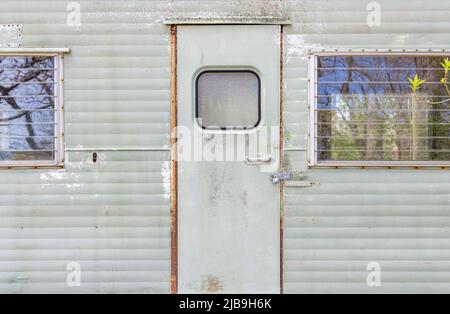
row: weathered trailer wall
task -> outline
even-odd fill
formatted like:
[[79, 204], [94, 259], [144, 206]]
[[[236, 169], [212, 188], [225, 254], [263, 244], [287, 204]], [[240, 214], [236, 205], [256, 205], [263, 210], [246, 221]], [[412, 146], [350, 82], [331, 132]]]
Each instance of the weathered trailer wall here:
[[[65, 57], [66, 87], [66, 166], [64, 170], [13, 170], [0, 173], [0, 292], [169, 292], [170, 271], [169, 214], [169, 153], [163, 148], [168, 146], [169, 122], [169, 29], [161, 23], [165, 14], [228, 16], [261, 16], [287, 12], [294, 24], [285, 28], [285, 100], [286, 154], [287, 166], [295, 171], [305, 170], [309, 180], [319, 182], [314, 188], [287, 188], [285, 194], [285, 292], [450, 292], [450, 266], [449, 173], [445, 171], [391, 170], [306, 170], [307, 98], [307, 69], [306, 48], [448, 48], [450, 2], [439, 0], [380, 0], [383, 21], [380, 27], [369, 28], [366, 23], [368, 1], [355, 0], [241, 1], [194, 0], [190, 1], [91, 1], [78, 1], [82, 9], [82, 27], [76, 28], [66, 25], [68, 1], [57, 0], [1, 1], [0, 24], [23, 23], [23, 47], [70, 47], [73, 52]], [[66, 264], [79, 261], [83, 269], [81, 287], [69, 288], [66, 284]], [[379, 262], [382, 268], [382, 288], [369, 288], [366, 284], [367, 262]], [[100, 152], [97, 164], [91, 162], [92, 151], [76, 152], [77, 148], [108, 149]]]
[[[168, 293], [170, 278], [170, 226], [169, 201], [170, 195], [169, 166], [170, 154], [163, 148], [168, 147], [170, 66], [169, 53], [169, 29], [160, 22], [162, 1], [80, 1], [82, 24], [79, 28], [66, 25], [68, 1], [48, 0], [0, 1], [0, 24], [13, 23], [23, 24], [23, 47], [70, 47], [72, 52], [65, 57], [66, 165], [64, 170], [14, 170], [0, 171], [0, 292], [49, 292]], [[81, 264], [81, 287], [66, 286], [67, 266], [71, 261]], [[98, 149], [98, 163], [92, 163], [92, 151], [73, 151], [88, 148]]]
[[[285, 102], [284, 106], [286, 166], [293, 171], [305, 171], [308, 180], [316, 182], [317, 186], [310, 188], [285, 188], [284, 289], [285, 293], [323, 293], [450, 292], [450, 222], [449, 187], [450, 173], [445, 170], [361, 170], [357, 169], [325, 170], [307, 170], [308, 103], [307, 86], [307, 49], [363, 48], [438, 49], [449, 48], [450, 2], [439, 0], [384, 0], [374, 1], [352, 0], [316, 0], [268, 1], [175, 1], [172, 10], [202, 16], [238, 16], [289, 15], [293, 24], [285, 27]], [[380, 263], [382, 286], [370, 288], [366, 282], [369, 272], [366, 268], [370, 262]], [[367, 23], [368, 12], [367, 7], [370, 2], [381, 5], [381, 26], [371, 27]]]
[[[440, 49], [449, 48], [450, 2], [438, 0], [383, 0], [377, 1], [381, 6], [381, 26], [370, 28], [366, 22], [368, 1], [355, 0], [321, 1], [306, 1], [288, 1], [288, 10], [295, 24], [286, 28], [286, 44], [285, 121], [287, 146], [299, 150], [287, 153], [287, 165], [294, 170], [305, 170], [309, 181], [318, 182], [317, 186], [310, 188], [286, 188], [285, 196], [285, 292], [328, 293], [425, 292], [450, 292], [450, 194], [450, 172], [443, 170], [323, 170], [306, 170], [307, 98], [307, 60], [305, 56], [305, 48], [404, 48], [408, 49], [427, 48]], [[378, 262], [381, 267], [382, 287], [369, 288], [365, 281], [369, 273], [366, 269], [369, 262]]]

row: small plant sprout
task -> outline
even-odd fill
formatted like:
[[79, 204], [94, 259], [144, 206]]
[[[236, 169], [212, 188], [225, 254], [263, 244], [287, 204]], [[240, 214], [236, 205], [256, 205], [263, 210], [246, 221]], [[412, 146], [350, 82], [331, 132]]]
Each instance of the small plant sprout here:
[[408, 79], [410, 83], [410, 88], [414, 94], [421, 88], [422, 84], [426, 82], [425, 80], [421, 80], [418, 75], [417, 73], [413, 79], [409, 77], [408, 78]]
[[450, 67], [450, 59], [448, 58], [447, 58], [440, 63], [443, 68], [445, 72], [445, 74], [443, 78], [442, 78], [440, 82], [443, 84], [444, 84], [446, 90], [450, 97], [450, 90], [448, 86], [448, 82]]
[[445, 72], [446, 77], [449, 73], [450, 69], [450, 59], [448, 58], [447, 58], [442, 62], [440, 63], [442, 67], [443, 67], [445, 71]]

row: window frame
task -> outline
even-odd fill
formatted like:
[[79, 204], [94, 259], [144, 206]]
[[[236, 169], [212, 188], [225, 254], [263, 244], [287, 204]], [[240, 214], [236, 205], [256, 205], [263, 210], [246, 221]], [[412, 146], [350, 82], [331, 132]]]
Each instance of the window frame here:
[[398, 50], [392, 49], [360, 49], [359, 51], [355, 49], [342, 49], [326, 50], [322, 49], [318, 51], [308, 50], [308, 129], [307, 144], [308, 168], [315, 168], [385, 168], [389, 169], [393, 168], [440, 169], [450, 169], [450, 161], [366, 161], [319, 161], [317, 157], [317, 112], [316, 108], [318, 72], [317, 69], [318, 57], [325, 56], [365, 56], [376, 55], [383, 56], [387, 55], [392, 56], [435, 56], [450, 57], [450, 50], [444, 49], [440, 50], [420, 49], [410, 49], [412, 50], [402, 49]]
[[19, 168], [30, 168], [34, 169], [45, 168], [64, 168], [64, 162], [65, 149], [64, 138], [64, 53], [69, 52], [69, 49], [56, 49], [46, 48], [40, 49], [0, 49], [0, 57], [17, 56], [34, 56], [53, 57], [55, 66], [54, 71], [55, 83], [55, 127], [55, 141], [54, 149], [55, 147], [54, 159], [50, 160], [26, 160], [22, 161], [18, 160], [13, 160], [0, 161], [0, 170]]
[[[199, 127], [205, 132], [209, 131], [216, 132], [247, 132], [252, 131], [258, 128], [261, 124], [263, 119], [262, 114], [262, 80], [260, 74], [255, 70], [248, 68], [229, 68], [231, 69], [223, 68], [208, 68], [200, 70], [195, 76], [194, 85], [194, 118], [198, 127]], [[253, 74], [257, 78], [258, 84], [258, 119], [255, 125], [248, 127], [224, 127], [216, 128], [206, 127], [199, 122], [199, 118], [201, 118], [199, 115], [199, 81], [202, 75], [209, 73], [249, 73]]]

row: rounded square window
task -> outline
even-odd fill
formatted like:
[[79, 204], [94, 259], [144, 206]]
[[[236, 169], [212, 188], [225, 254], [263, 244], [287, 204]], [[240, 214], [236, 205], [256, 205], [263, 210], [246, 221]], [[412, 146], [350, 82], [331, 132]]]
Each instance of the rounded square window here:
[[261, 117], [261, 82], [260, 78], [256, 72], [249, 70], [206, 70], [199, 74], [196, 81], [196, 118], [199, 124], [203, 129], [216, 130], [225, 130], [248, 129], [254, 128], [260, 123]]

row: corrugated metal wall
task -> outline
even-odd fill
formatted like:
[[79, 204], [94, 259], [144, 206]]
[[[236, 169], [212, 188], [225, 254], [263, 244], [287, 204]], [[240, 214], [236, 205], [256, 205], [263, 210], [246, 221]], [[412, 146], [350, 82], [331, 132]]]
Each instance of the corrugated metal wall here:
[[[169, 28], [160, 24], [162, 1], [80, 1], [82, 22], [81, 28], [66, 25], [68, 1], [44, 0], [0, 1], [0, 24], [13, 23], [23, 24], [23, 47], [70, 47], [72, 52], [65, 57], [66, 165], [64, 170], [17, 170], [0, 172], [0, 288], [0, 292], [106, 292], [111, 293], [134, 292], [138, 293], [169, 292], [170, 272], [170, 216], [169, 212], [170, 187], [169, 152], [160, 149], [168, 146], [170, 65], [169, 54]], [[71, 262], [81, 263], [81, 287], [70, 288], [66, 285], [67, 265]], [[98, 163], [92, 163], [92, 152], [72, 149], [108, 149], [98, 152]], [[158, 151], [145, 151], [146, 147]]]
[[[437, 0], [424, 1], [416, 0], [381, 0], [376, 2], [382, 6], [381, 27], [368, 28], [366, 6], [371, 1], [351, 0], [329, 1], [308, 0], [304, 1], [288, 1], [288, 10], [295, 24], [286, 28], [286, 94], [285, 115], [287, 148], [293, 148], [298, 150], [287, 154], [288, 167], [294, 170], [305, 170], [309, 180], [319, 183], [313, 188], [285, 188], [285, 292], [324, 293], [431, 292], [450, 292], [450, 193], [449, 186], [450, 172], [443, 170], [313, 170], [306, 170], [307, 99], [307, 63], [305, 48], [404, 48], [408, 49], [427, 48], [443, 49], [449, 48], [450, 2]], [[370, 261], [380, 263], [382, 287], [369, 288], [365, 281], [370, 272], [365, 269]]]
[[[448, 183], [450, 175], [447, 171], [387, 170], [306, 170], [307, 99], [307, 69], [306, 48], [448, 48], [450, 2], [439, 0], [379, 0], [382, 10], [381, 27], [369, 28], [366, 23], [368, 1], [352, 0], [172, 1], [78, 1], [82, 9], [82, 27], [78, 29], [66, 26], [68, 0], [1, 1], [0, 24], [24, 23], [23, 47], [71, 47], [72, 53], [66, 57], [66, 128], [67, 148], [140, 148], [158, 149], [168, 145], [169, 111], [169, 29], [160, 23], [166, 14], [255, 16], [287, 11], [294, 23], [286, 27], [285, 108], [287, 167], [296, 171], [305, 169], [309, 180], [319, 183], [314, 188], [287, 188], [285, 194], [285, 292], [450, 292], [450, 232]], [[99, 163], [92, 164], [91, 153], [71, 151], [66, 152], [66, 170], [1, 171], [0, 179], [0, 292], [169, 292], [169, 155], [167, 151], [99, 151]], [[66, 263], [79, 261], [83, 271], [82, 288], [66, 287]], [[382, 288], [369, 288], [366, 284], [367, 262], [379, 262], [382, 268]]]

